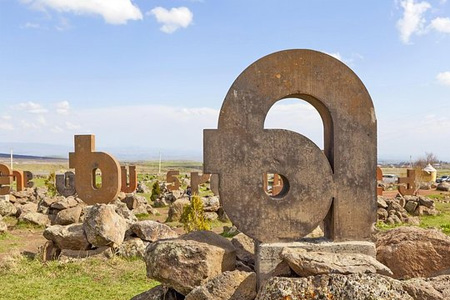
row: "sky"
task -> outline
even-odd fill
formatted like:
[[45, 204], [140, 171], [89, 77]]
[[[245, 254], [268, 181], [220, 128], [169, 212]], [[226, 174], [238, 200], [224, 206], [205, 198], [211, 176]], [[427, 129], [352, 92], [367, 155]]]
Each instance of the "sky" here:
[[[203, 128], [217, 128], [218, 113], [228, 89], [239, 74], [249, 65], [263, 56], [285, 49], [312, 49], [328, 53], [346, 64], [360, 77], [372, 97], [378, 122], [378, 159], [414, 160], [430, 151], [440, 159], [450, 161], [450, 0], [382, 0], [353, 1], [317, 0], [160, 0], [0, 0], [0, 152], [8, 152], [11, 148], [18, 154], [68, 156], [67, 152], [73, 150], [73, 135], [78, 134], [95, 134], [97, 148], [122, 157], [156, 158], [161, 150], [163, 157], [202, 157]], [[299, 132], [323, 146], [323, 127], [318, 113], [303, 100], [280, 100], [271, 109], [266, 119], [265, 128], [283, 128]]]

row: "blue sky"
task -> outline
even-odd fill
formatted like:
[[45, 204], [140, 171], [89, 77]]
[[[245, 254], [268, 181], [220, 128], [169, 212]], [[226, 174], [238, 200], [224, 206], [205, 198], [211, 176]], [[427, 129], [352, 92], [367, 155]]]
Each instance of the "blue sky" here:
[[[307, 1], [206, 0], [202, 1], [98, 0], [0, 0], [0, 153], [14, 147], [16, 153], [35, 154], [35, 150], [19, 143], [37, 143], [62, 145], [71, 150], [74, 133], [94, 133], [97, 137], [97, 148], [119, 153], [137, 151], [153, 156], [159, 149], [168, 153], [202, 153], [202, 128], [215, 128], [219, 110], [226, 92], [236, 77], [250, 64], [259, 58], [275, 51], [294, 48], [307, 48], [326, 52], [341, 60], [354, 70], [365, 84], [374, 101], [378, 122], [378, 150], [380, 158], [413, 159], [431, 151], [442, 159], [450, 160], [450, 1], [436, 0]], [[287, 128], [304, 134], [322, 146], [321, 126], [318, 114], [303, 102], [285, 100], [274, 106], [266, 120], [267, 128]], [[50, 153], [58, 148], [48, 148]]]

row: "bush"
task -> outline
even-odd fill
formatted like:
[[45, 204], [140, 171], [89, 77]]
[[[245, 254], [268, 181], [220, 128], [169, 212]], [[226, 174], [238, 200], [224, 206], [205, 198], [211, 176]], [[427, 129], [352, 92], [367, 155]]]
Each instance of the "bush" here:
[[161, 194], [160, 185], [159, 186], [159, 181], [157, 181], [153, 184], [152, 188], [151, 197], [150, 196], [151, 201], [156, 201], [154, 200], [158, 199]]
[[202, 199], [197, 195], [192, 196], [190, 205], [185, 207], [181, 216], [180, 221], [183, 225], [184, 229], [188, 232], [200, 230], [210, 230], [210, 225], [208, 221], [204, 218], [204, 211]]
[[47, 189], [47, 195], [51, 197], [52, 197], [56, 196], [57, 192], [55, 180], [56, 182], [56, 179], [55, 172], [51, 172], [47, 178], [45, 179], [44, 183]]

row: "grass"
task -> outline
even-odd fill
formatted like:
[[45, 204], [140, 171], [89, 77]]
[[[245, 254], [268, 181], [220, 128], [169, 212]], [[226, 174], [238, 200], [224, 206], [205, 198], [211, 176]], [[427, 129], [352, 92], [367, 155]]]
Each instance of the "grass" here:
[[440, 214], [436, 216], [421, 216], [420, 219], [420, 227], [424, 228], [428, 228], [432, 227], [436, 228], [440, 228], [445, 234], [450, 235], [450, 203], [443, 203], [437, 202], [435, 203], [437, 211], [440, 211]]
[[15, 236], [7, 232], [0, 234], [0, 253], [4, 253], [8, 251], [12, 248], [14, 248], [19, 245], [18, 244], [18, 243], [14, 242], [14, 241], [19, 239]]
[[0, 290], [0, 299], [10, 300], [19, 299], [55, 300], [64, 299], [70, 300], [81, 299], [128, 299], [157, 285], [158, 282], [146, 278], [145, 269], [145, 263], [141, 260], [129, 260], [118, 258], [107, 260], [92, 258], [87, 260], [65, 263], [54, 261], [42, 263], [37, 260], [31, 260], [23, 257], [11, 265], [0, 268], [0, 280], [2, 288]]

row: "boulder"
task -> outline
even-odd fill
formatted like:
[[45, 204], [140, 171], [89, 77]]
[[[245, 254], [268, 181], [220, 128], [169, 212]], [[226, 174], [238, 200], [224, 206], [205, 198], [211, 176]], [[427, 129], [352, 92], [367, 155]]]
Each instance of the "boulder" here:
[[429, 283], [420, 278], [416, 278], [408, 280], [402, 282], [403, 288], [413, 299], [422, 300], [445, 300], [440, 292], [439, 292]]
[[405, 205], [405, 208], [408, 213], [413, 214], [418, 206], [420, 204], [416, 201], [407, 201]]
[[377, 273], [385, 275], [392, 275], [392, 273], [387, 267], [380, 263], [374, 258], [368, 255], [352, 253], [339, 253], [317, 252], [308, 252], [307, 250], [298, 248], [284, 248], [281, 253], [280, 256], [296, 274], [302, 277], [329, 274], [342, 274], [365, 273]]
[[441, 293], [444, 299], [450, 299], [450, 275], [442, 275], [438, 276], [429, 278], [425, 278], [425, 282], [426, 281], [432, 285], [434, 289]]
[[431, 199], [421, 196], [419, 198], [419, 204], [428, 208], [430, 208], [434, 207], [434, 201]]
[[272, 277], [263, 284], [255, 300], [262, 300], [285, 299], [293, 300], [316, 299], [349, 299], [353, 300], [382, 299], [415, 300], [404, 291], [400, 282], [391, 278], [376, 274], [352, 274], [348, 275], [336, 274], [320, 275], [300, 278]]
[[40, 226], [45, 226], [49, 224], [50, 224], [50, 220], [48, 216], [48, 215], [43, 214], [36, 212], [27, 212], [29, 213], [21, 214], [18, 220], [24, 222], [29, 223]]
[[89, 209], [83, 221], [83, 227], [89, 242], [96, 247], [105, 246], [112, 246], [112, 247], [120, 245], [124, 241], [125, 232], [127, 228], [127, 224], [124, 218], [117, 214], [113, 205], [97, 204]]
[[0, 215], [4, 217], [5, 216], [15, 216], [17, 213], [17, 209], [12, 203], [7, 200], [1, 200], [0, 198]]
[[245, 272], [236, 270], [234, 271], [227, 271], [215, 277], [203, 285], [195, 288], [186, 296], [185, 300], [253, 300], [256, 296], [256, 274], [252, 272]]
[[65, 198], [64, 197], [60, 198], [59, 199], [58, 201], [54, 202], [50, 205], [50, 208], [57, 210], [63, 210], [69, 208], [74, 207], [78, 205], [78, 201], [72, 196]]
[[119, 246], [117, 250], [117, 254], [121, 256], [126, 258], [130, 258], [137, 257], [144, 258], [145, 254], [145, 250], [148, 243], [143, 242], [140, 238], [132, 238], [128, 240], [126, 240]]
[[147, 276], [167, 285], [172, 287], [181, 294], [186, 295], [194, 288], [203, 284], [209, 280], [225, 271], [230, 271], [234, 270], [236, 262], [236, 252], [230, 241], [210, 231], [199, 231], [184, 235], [177, 239], [165, 240], [161, 240], [151, 244], [147, 247], [145, 258], [147, 269]]
[[66, 226], [58, 225], [54, 225], [49, 227], [45, 230], [43, 234], [46, 239], [52, 241], [60, 249], [82, 250], [86, 250], [90, 246], [84, 231], [82, 224], [73, 224]]
[[201, 198], [204, 206], [204, 211], [207, 212], [217, 212], [220, 206], [219, 198], [215, 196], [211, 196], [213, 197], [203, 197]]
[[36, 203], [28, 202], [28, 203], [21, 205], [18, 208], [18, 215], [19, 215], [31, 212], [37, 212], [38, 206]]
[[7, 225], [3, 220], [2, 216], [0, 214], [0, 234], [6, 232], [7, 230]]
[[377, 219], [380, 220], [386, 220], [388, 217], [388, 213], [386, 209], [382, 208], [378, 208], [377, 211]]
[[442, 182], [443, 183], [439, 183], [436, 188], [436, 190], [441, 191], [450, 191], [450, 183]]
[[167, 222], [170, 222], [179, 221], [183, 212], [184, 208], [185, 207], [191, 204], [188, 198], [180, 198], [171, 204], [169, 209], [168, 214]]
[[101, 257], [112, 258], [114, 254], [112, 248], [107, 246], [103, 246], [98, 248], [90, 250], [80, 250], [62, 249], [60, 254], [59, 256], [59, 260], [63, 262], [71, 261], [74, 259], [81, 259], [91, 257]]
[[115, 209], [116, 213], [123, 217], [127, 222], [131, 227], [131, 224], [138, 221], [138, 220], [134, 213], [130, 210], [128, 208], [126, 204], [120, 201], [116, 201], [112, 203], [115, 205]]
[[66, 225], [76, 223], [80, 222], [79, 221], [82, 210], [82, 206], [77, 206], [69, 208], [59, 211], [56, 216], [55, 223], [61, 225]]
[[185, 297], [181, 295], [174, 290], [168, 287], [161, 285], [159, 285], [145, 292], [135, 296], [129, 300], [181, 300]]
[[121, 200], [122, 202], [126, 204], [128, 209], [131, 210], [132, 210], [138, 206], [138, 199], [134, 196], [136, 195], [131, 194], [127, 194], [125, 198]]
[[218, 214], [215, 212], [204, 212], [204, 216], [205, 220], [209, 221], [211, 221], [209, 222], [214, 221], [218, 219]]
[[145, 241], [154, 242], [158, 240], [163, 239], [177, 238], [179, 235], [168, 226], [164, 224], [149, 220], [139, 221], [135, 223], [131, 226], [131, 230], [140, 238]]
[[242, 262], [246, 265], [253, 269], [254, 269], [255, 263], [255, 247], [254, 240], [246, 235], [242, 233], [239, 233], [231, 239], [231, 242], [236, 249], [236, 255], [238, 260]]
[[386, 209], [388, 208], [388, 204], [386, 202], [383, 197], [379, 196], [377, 198], [377, 206], [380, 208]]
[[400, 227], [378, 234], [377, 247], [377, 260], [391, 269], [395, 278], [428, 277], [450, 271], [450, 237], [436, 230], [426, 229], [412, 227]]

